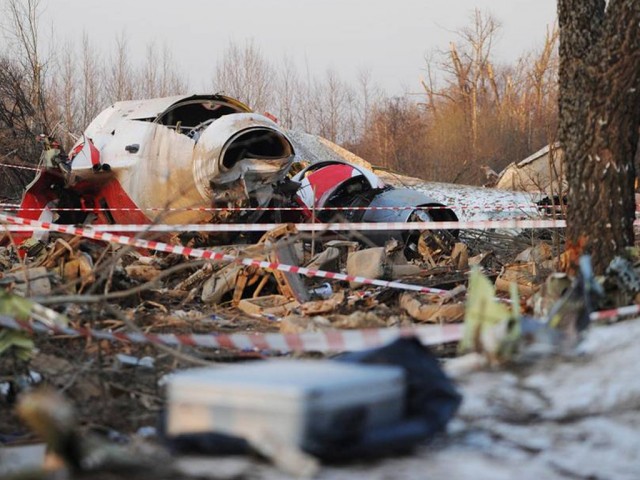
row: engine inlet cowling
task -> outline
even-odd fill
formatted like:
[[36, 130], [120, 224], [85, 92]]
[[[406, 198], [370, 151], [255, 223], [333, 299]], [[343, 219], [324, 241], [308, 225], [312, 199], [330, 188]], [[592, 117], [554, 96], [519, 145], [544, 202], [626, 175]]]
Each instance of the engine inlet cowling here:
[[216, 120], [202, 132], [194, 149], [194, 162], [193, 169], [196, 186], [203, 196], [211, 201], [218, 201], [218, 193], [224, 191], [226, 197], [231, 190], [239, 194], [243, 192], [244, 199], [233, 198], [234, 204], [238, 204], [238, 199], [249, 204], [251, 199], [256, 200], [259, 205], [267, 204], [271, 197], [273, 185], [284, 178], [294, 157], [294, 150], [290, 141], [274, 122], [261, 115], [253, 114], [232, 114]]

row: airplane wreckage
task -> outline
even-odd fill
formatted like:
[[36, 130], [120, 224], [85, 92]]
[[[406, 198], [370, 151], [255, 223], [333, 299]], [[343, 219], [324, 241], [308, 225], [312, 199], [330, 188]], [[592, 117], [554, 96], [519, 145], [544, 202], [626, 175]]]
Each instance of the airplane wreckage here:
[[[538, 207], [530, 194], [465, 186], [429, 183], [381, 171], [377, 175], [366, 161], [320, 137], [284, 129], [268, 116], [255, 113], [240, 101], [221, 95], [186, 95], [146, 100], [117, 102], [103, 111], [91, 122], [67, 156], [57, 142], [45, 136], [42, 169], [25, 191], [18, 215], [24, 218], [68, 224], [162, 224], [301, 222], [319, 221], [380, 222], [436, 221], [508, 218], [530, 214], [538, 216]], [[367, 236], [375, 243], [382, 244], [393, 236], [408, 233], [379, 231]]]

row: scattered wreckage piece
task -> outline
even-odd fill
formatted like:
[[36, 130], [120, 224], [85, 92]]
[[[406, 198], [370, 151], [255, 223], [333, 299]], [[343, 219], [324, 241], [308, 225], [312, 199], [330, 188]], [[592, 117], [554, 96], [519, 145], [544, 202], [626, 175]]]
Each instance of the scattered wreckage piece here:
[[[342, 160], [345, 154], [314, 161], [295, 176], [291, 170], [293, 161], [309, 161], [296, 155], [296, 146], [285, 131], [269, 118], [254, 113], [245, 105], [234, 99], [220, 95], [185, 95], [157, 99], [117, 102], [93, 119], [67, 157], [57, 142], [45, 141], [43, 156], [44, 168], [27, 188], [19, 210], [20, 217], [69, 224], [87, 223], [96, 224], [193, 224], [209, 222], [302, 222], [330, 216], [324, 208], [346, 207], [341, 217], [358, 221], [409, 221], [415, 214], [410, 207], [436, 206], [442, 208], [431, 213], [421, 212], [420, 220], [457, 219], [454, 213], [424, 194], [387, 185], [368, 168]], [[371, 232], [379, 245], [396, 234], [392, 232], [386, 235]], [[362, 210], [369, 207], [403, 207], [398, 210]]]
[[459, 322], [463, 320], [465, 313], [465, 308], [464, 303], [445, 303], [440, 299], [431, 299], [431, 301], [426, 301], [412, 294], [404, 293], [400, 295], [399, 303], [400, 307], [406, 311], [413, 319], [422, 322], [434, 323], [451, 322]]
[[[265, 270], [253, 265], [240, 265], [236, 263], [229, 263], [216, 271], [211, 267], [203, 267], [198, 274], [198, 279], [210, 275], [204, 283], [201, 297], [204, 302], [210, 304], [220, 303], [224, 295], [233, 290], [232, 303], [238, 305], [246, 288], [250, 286], [255, 286], [252, 294], [254, 298], [259, 297], [271, 274], [275, 278], [279, 293], [286, 298], [302, 304], [310, 299], [309, 289], [300, 276], [290, 272], [283, 272], [277, 269], [270, 269], [267, 275]], [[297, 232], [293, 226], [285, 224], [276, 229], [266, 233], [257, 244], [238, 248], [243, 256], [273, 263], [285, 263], [291, 265], [299, 265], [303, 262], [299, 252], [300, 245], [296, 238]], [[195, 284], [195, 279], [191, 279], [189, 285]]]
[[283, 295], [268, 295], [264, 296], [241, 299], [237, 304], [237, 308], [244, 313], [251, 316], [269, 316], [277, 318], [284, 317], [292, 310], [300, 306], [298, 302]]
[[463, 243], [456, 243], [452, 249], [450, 257], [452, 262], [456, 269], [461, 270], [465, 270], [469, 268], [471, 259], [469, 257], [469, 249], [467, 245]]
[[568, 190], [568, 186], [564, 172], [564, 153], [558, 141], [542, 148], [523, 160], [511, 163], [501, 171], [494, 187], [498, 189], [539, 193], [543, 193], [548, 199], [556, 201], [564, 196]]
[[296, 335], [311, 332], [319, 332], [333, 330], [332, 322], [328, 318], [318, 315], [311, 316], [291, 314], [281, 319], [279, 323], [279, 331], [283, 334], [292, 334]]
[[[291, 265], [298, 265], [302, 264], [301, 253], [299, 247], [301, 243], [294, 241], [297, 234], [295, 228], [291, 225], [282, 225], [282, 226], [266, 233], [260, 241], [265, 243], [265, 248], [268, 253], [268, 260], [273, 263], [285, 263]], [[295, 299], [298, 303], [303, 303], [310, 300], [309, 290], [301, 276], [291, 272], [284, 272], [274, 268], [271, 272], [276, 280], [281, 294], [288, 298]]]
[[[28, 188], [21, 204], [20, 215], [28, 219], [55, 220], [60, 223], [129, 224], [168, 223], [190, 224], [203, 222], [308, 221], [335, 217], [334, 207], [341, 207], [340, 217], [347, 220], [369, 222], [442, 221], [470, 218], [464, 210], [454, 210], [461, 200], [476, 205], [481, 201], [501, 208], [494, 197], [505, 194], [467, 187], [420, 187], [418, 183], [407, 189], [395, 179], [395, 186], [374, 173], [367, 162], [324, 139], [283, 130], [269, 118], [251, 112], [249, 108], [236, 100], [220, 95], [194, 95], [115, 103], [95, 118], [67, 157], [56, 142], [47, 142], [43, 156], [46, 168]], [[397, 233], [382, 234], [376, 231], [364, 233], [380, 246], [390, 238], [399, 238]], [[292, 177], [290, 167], [294, 161], [310, 164]], [[511, 198], [510, 203], [527, 204], [531, 202]], [[440, 193], [443, 189], [451, 192], [451, 197]]]
[[[408, 276], [416, 276], [422, 273], [424, 270], [421, 266], [409, 263], [404, 253], [406, 249], [403, 244], [394, 239], [387, 241], [384, 247], [374, 247], [348, 253], [346, 267], [347, 273], [352, 276], [358, 276], [367, 278], [384, 279], [396, 279]], [[357, 286], [357, 282], [351, 282], [352, 286]]]
[[551, 272], [542, 270], [539, 265], [533, 262], [521, 263], [505, 265], [496, 280], [495, 285], [497, 290], [502, 292], [509, 293], [512, 283], [518, 286], [519, 293], [528, 297], [534, 294], [539, 288], [541, 282]]
[[125, 267], [125, 272], [132, 280], [144, 282], [148, 282], [155, 279], [160, 273], [160, 269], [153, 265], [144, 265], [146, 264], [138, 265], [129, 265]]
[[[89, 124], [82, 138], [73, 148], [68, 158], [60, 151], [28, 188], [21, 205], [24, 218], [38, 218], [40, 213], [27, 208], [96, 208], [93, 223], [196, 223], [210, 220], [212, 214], [192, 207], [223, 206], [266, 207], [272, 198], [274, 185], [283, 180], [294, 157], [293, 147], [283, 131], [271, 119], [254, 113], [239, 101], [220, 95], [185, 95], [148, 100], [118, 102], [103, 111]], [[86, 212], [58, 212], [59, 223], [80, 223], [86, 219]], [[159, 207], [168, 211], [155, 211]]]
[[594, 274], [589, 255], [584, 255], [579, 258], [579, 269], [574, 278], [567, 283], [564, 279], [552, 275], [543, 288], [545, 297], [542, 302], [534, 297], [533, 302], [539, 304], [546, 303], [546, 315], [542, 317], [532, 317], [523, 314], [518, 293], [518, 284], [510, 283], [510, 306], [495, 298], [495, 289], [489, 280], [476, 268], [471, 272], [464, 324], [464, 334], [460, 346], [460, 352], [471, 351], [483, 354], [491, 365], [508, 362], [525, 364], [558, 355], [575, 355], [578, 347], [592, 321], [597, 318], [596, 311], [604, 295], [604, 289]]
[[308, 301], [300, 306], [300, 312], [308, 316], [320, 315], [335, 311], [338, 307], [344, 304], [346, 300], [346, 296], [344, 291], [340, 291], [325, 299]]
[[50, 295], [52, 290], [51, 284], [50, 275], [47, 269], [43, 267], [19, 268], [1, 275], [0, 278], [4, 287], [10, 286], [13, 293], [24, 297], [29, 296], [43, 296]]
[[553, 249], [549, 243], [545, 242], [538, 242], [536, 245], [528, 248], [516, 256], [515, 262], [521, 262], [525, 263], [529, 262], [533, 262], [537, 264], [541, 264], [546, 261], [551, 260], [553, 256]]
[[[396, 188], [425, 194], [435, 206], [441, 205], [450, 210], [446, 215], [454, 214], [460, 221], [510, 219], [515, 218], [539, 218], [542, 212], [536, 203], [544, 199], [537, 194], [436, 182], [427, 182], [421, 179], [378, 168], [369, 162], [328, 140], [318, 136], [296, 131], [289, 131], [288, 136], [293, 139], [299, 160], [315, 163], [329, 160], [346, 162], [374, 172], [385, 184]], [[429, 210], [430, 214], [440, 210]], [[443, 218], [433, 218], [437, 220], [446, 220]]]

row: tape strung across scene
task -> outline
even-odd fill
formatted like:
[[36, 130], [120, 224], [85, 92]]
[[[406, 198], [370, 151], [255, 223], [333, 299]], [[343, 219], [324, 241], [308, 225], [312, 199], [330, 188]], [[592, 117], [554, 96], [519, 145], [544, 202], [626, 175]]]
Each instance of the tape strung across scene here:
[[[379, 346], [402, 336], [415, 336], [425, 345], [438, 345], [460, 341], [463, 334], [464, 324], [420, 325], [411, 327], [355, 330], [331, 330], [296, 334], [264, 333], [203, 334], [139, 333], [114, 332], [94, 329], [61, 327], [54, 324], [47, 325], [37, 322], [23, 322], [7, 316], [0, 316], [0, 327], [32, 333], [48, 333], [76, 337], [92, 338], [137, 343], [160, 344], [170, 346], [182, 346], [249, 351], [306, 352], [316, 351], [324, 353], [361, 350]], [[594, 312], [590, 315], [591, 321], [609, 320], [619, 317], [640, 313], [640, 305], [631, 305], [615, 309]]]
[[[497, 212], [506, 211], [545, 211], [560, 206], [538, 206], [534, 204], [457, 204], [455, 205], [401, 206], [364, 206], [342, 207], [317, 207], [313, 209], [317, 212], [324, 211], [393, 211], [416, 210], [472, 210]], [[131, 207], [109, 207], [105, 208], [96, 206], [92, 207], [55, 207], [31, 207], [20, 209], [24, 211], [42, 211], [46, 209], [57, 212], [100, 212], [104, 211], [125, 212], [135, 212], [140, 211], [157, 212], [208, 211], [214, 212], [241, 211], [262, 211], [266, 212], [289, 211], [310, 211], [308, 207], [297, 206], [265, 207], [146, 207], [135, 208]], [[19, 208], [19, 204], [0, 204], [9, 206], [13, 208]]]
[[33, 171], [38, 172], [42, 170], [42, 168], [35, 167], [31, 166], [19, 165], [14, 164], [0, 163], [0, 167], [13, 168], [23, 170]]
[[238, 350], [293, 352], [338, 352], [359, 350], [376, 347], [402, 336], [415, 336], [425, 345], [436, 345], [459, 341], [462, 337], [462, 324], [438, 325], [422, 325], [413, 327], [353, 330], [332, 330], [294, 334], [268, 333], [196, 334], [154, 334], [115, 332], [82, 328], [52, 327], [37, 323], [22, 322], [6, 316], [0, 316], [0, 327], [30, 332], [51, 333], [75, 337], [82, 337], [138, 343], [161, 344], [169, 346], [183, 346]]
[[[544, 229], [565, 228], [567, 223], [563, 220], [486, 220], [457, 222], [453, 221], [431, 222], [370, 222], [348, 223], [337, 222], [333, 223], [297, 223], [293, 224], [299, 232], [351, 231], [396, 231], [419, 230], [457, 230], [480, 229]], [[225, 224], [128, 224], [92, 225], [84, 228], [93, 232], [243, 232], [250, 231], [254, 232], [269, 231], [283, 224], [277, 223], [249, 224], [239, 223]], [[32, 223], [12, 222], [10, 223], [19, 223], [18, 228], [9, 226], [8, 231], [23, 231], [46, 230], [50, 229]]]
[[[62, 225], [25, 219], [0, 213], [0, 222], [34, 227], [41, 230], [54, 231], [87, 238], [104, 241], [156, 251], [181, 255], [189, 257], [209, 259], [216, 261], [224, 261], [271, 270], [278, 270], [313, 277], [318, 277], [384, 287], [430, 294], [445, 295], [450, 293], [446, 290], [438, 289], [392, 281], [380, 280], [309, 268], [239, 257], [214, 251], [168, 244], [161, 242], [138, 239], [132, 237], [96, 231], [90, 228], [81, 228], [68, 225]], [[0, 231], [4, 228], [0, 225]]]
[[607, 310], [593, 312], [590, 315], [590, 321], [602, 321], [609, 320], [623, 316], [632, 315], [640, 313], [640, 305], [636, 304]]
[[[26, 226], [33, 230], [55, 231], [72, 235], [130, 246], [191, 257], [230, 262], [272, 270], [279, 270], [312, 277], [318, 277], [378, 286], [438, 295], [447, 295], [449, 291], [399, 282], [374, 279], [290, 265], [238, 257], [213, 251], [163, 243], [97, 231], [90, 228], [80, 228], [68, 225], [62, 225], [25, 219], [5, 214], [0, 212], [0, 223], [10, 224], [0, 226], [0, 230], [9, 229], [13, 226]], [[605, 320], [629, 314], [640, 313], [640, 305], [632, 305], [624, 307], [591, 313], [591, 320]], [[505, 223], [506, 222], [467, 222], [465, 223]], [[459, 223], [457, 222], [432, 222], [436, 223]], [[640, 224], [640, 220], [633, 223]], [[516, 221], [507, 223], [519, 223]]]

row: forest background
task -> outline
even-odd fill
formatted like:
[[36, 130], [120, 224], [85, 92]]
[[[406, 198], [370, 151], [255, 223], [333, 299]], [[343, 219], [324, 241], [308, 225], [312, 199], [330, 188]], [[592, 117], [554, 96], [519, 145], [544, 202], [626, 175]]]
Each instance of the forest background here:
[[[502, 25], [488, 12], [474, 10], [465, 25], [451, 34], [449, 45], [425, 53], [422, 78], [416, 78], [415, 89], [391, 97], [375, 84], [369, 71], [361, 70], [356, 82], [345, 81], [337, 70], [329, 69], [319, 76], [299, 67], [285, 54], [279, 62], [269, 61], [255, 41], [228, 42], [211, 78], [210, 90], [238, 98], [257, 111], [272, 113], [283, 127], [318, 134], [355, 152], [375, 165], [433, 181], [478, 184], [486, 182], [485, 166], [497, 171], [556, 140], [558, 116], [558, 29], [553, 25], [540, 35], [538, 48], [524, 53], [513, 63], [497, 62], [493, 51]], [[35, 165], [39, 158], [38, 135], [54, 135], [68, 148], [99, 112], [115, 101], [159, 97], [194, 91], [178, 68], [174, 53], [167, 45], [147, 44], [145, 62], [133, 64], [129, 54], [129, 39], [125, 33], [114, 34], [113, 44], [97, 46], [85, 32], [80, 43], [59, 43], [55, 49], [44, 51], [38, 16], [41, 6], [39, 0], [8, 0], [3, 22], [4, 48], [0, 50], [0, 163]], [[33, 172], [0, 166], [0, 197], [17, 199]]]

